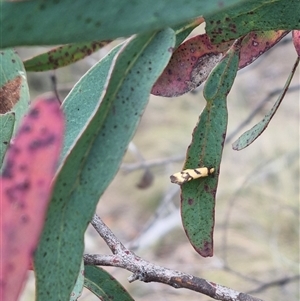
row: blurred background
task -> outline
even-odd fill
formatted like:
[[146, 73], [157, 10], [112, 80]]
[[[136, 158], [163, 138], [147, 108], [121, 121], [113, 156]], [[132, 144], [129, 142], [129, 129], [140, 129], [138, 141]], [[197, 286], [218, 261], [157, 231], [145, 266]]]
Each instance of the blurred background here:
[[[152, 96], [133, 141], [130, 145], [119, 172], [100, 200], [97, 210], [98, 214], [124, 244], [144, 259], [171, 269], [179, 270], [255, 296], [265, 300], [299, 300], [299, 152], [300, 73], [298, 69], [285, 98], [266, 131], [250, 147], [238, 152], [233, 150], [231, 144], [244, 132], [261, 120], [274, 104], [296, 60], [290, 33], [278, 44], [251, 65], [239, 71], [232, 90], [228, 97], [229, 120], [226, 144], [224, 149], [215, 212], [214, 257], [204, 259], [193, 250], [182, 228], [179, 208], [180, 200], [179, 186], [170, 183], [169, 176], [182, 169], [186, 150], [191, 141], [191, 134], [205, 105], [201, 86], [195, 91], [177, 98], [164, 98]], [[175, 289], [162, 284], [135, 282], [130, 284], [127, 279], [131, 274], [127, 271], [116, 268], [106, 268], [110, 273], [121, 282], [136, 300], [176, 301], [181, 300], [197, 300], [204, 301], [213, 299], [198, 293], [182, 289]], [[104, 56], [118, 42], [114, 42], [86, 59], [55, 72], [58, 91], [62, 100], [84, 73]], [[28, 73], [32, 98], [41, 93], [54, 90], [50, 79], [54, 72]], [[109, 250], [93, 228], [89, 227], [86, 233], [86, 254], [111, 254]], [[21, 301], [34, 300], [34, 274], [29, 271], [29, 278], [21, 297]], [[44, 52], [47, 48], [22, 48], [17, 50], [23, 59]], [[87, 301], [99, 300], [85, 289], [80, 300]]]

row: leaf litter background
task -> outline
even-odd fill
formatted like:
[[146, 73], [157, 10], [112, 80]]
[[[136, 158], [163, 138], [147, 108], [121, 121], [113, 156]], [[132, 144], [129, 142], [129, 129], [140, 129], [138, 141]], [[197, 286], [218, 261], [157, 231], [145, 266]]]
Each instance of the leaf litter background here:
[[[170, 183], [169, 176], [173, 173], [181, 170], [186, 149], [191, 140], [191, 133], [205, 104], [201, 86], [196, 93], [190, 93], [177, 98], [163, 98], [152, 96], [141, 123], [133, 141], [135, 147], [130, 147], [124, 159], [124, 163], [119, 173], [99, 202], [97, 212], [125, 245], [134, 248], [137, 254], [148, 260], [169, 268], [176, 269], [207, 279], [243, 292], [250, 292], [269, 282], [299, 275], [299, 87], [300, 73], [299, 69], [291, 84], [294, 91], [287, 94], [281, 106], [265, 132], [249, 147], [239, 152], [233, 151], [230, 144], [241, 134], [263, 118], [276, 100], [277, 94], [270, 98], [251, 122], [245, 127], [239, 130], [225, 146], [217, 197], [214, 242], [214, 258], [201, 258], [189, 244], [182, 228], [178, 209], [179, 203], [179, 190], [177, 185]], [[258, 105], [271, 93], [282, 88], [296, 58], [290, 34], [277, 45], [253, 64], [239, 72], [228, 99], [229, 119], [227, 136], [229, 137]], [[156, 283], [128, 283], [129, 272], [115, 268], [106, 269], [124, 285], [136, 300], [176, 301], [181, 300], [213, 300], [205, 296], [186, 290], [179, 290]], [[110, 46], [84, 60], [69, 67], [60, 69], [56, 72], [60, 94], [63, 98], [71, 87], [83, 74], [89, 68], [109, 50]], [[265, 300], [299, 300], [299, 278], [286, 285], [277, 285], [253, 294]], [[129, 167], [140, 162], [142, 156], [146, 162], [164, 158], [164, 162], [149, 168], [155, 180], [148, 189], [136, 188], [146, 169], [128, 172]], [[50, 79], [51, 72], [29, 74], [32, 95], [51, 90]], [[86, 253], [109, 254], [109, 250], [90, 226], [86, 235]], [[29, 278], [20, 301], [34, 300], [34, 284], [33, 273], [29, 272]], [[99, 300], [85, 289], [80, 300]], [[32, 54], [32, 50], [20, 49], [20, 54], [25, 58]], [[180, 161], [172, 162], [173, 157], [181, 157]], [[35, 51], [42, 52], [43, 48]]]

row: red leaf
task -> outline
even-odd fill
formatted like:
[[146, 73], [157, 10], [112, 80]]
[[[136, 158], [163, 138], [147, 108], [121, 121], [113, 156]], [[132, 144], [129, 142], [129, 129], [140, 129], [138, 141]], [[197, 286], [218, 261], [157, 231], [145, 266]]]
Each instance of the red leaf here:
[[212, 44], [209, 38], [206, 34], [202, 34], [188, 40], [179, 46], [175, 52], [174, 52], [168, 65], [153, 87], [151, 93], [153, 94], [167, 97], [178, 96], [194, 89], [202, 83], [207, 77], [213, 68], [221, 59], [223, 55], [230, 47], [233, 41], [231, 41], [217, 45]]
[[6, 155], [5, 164], [0, 181], [0, 204], [1, 208], [0, 235], [0, 269], [0, 299], [4, 301], [16, 301], [19, 294], [34, 252], [37, 246], [39, 237], [43, 227], [45, 214], [50, 197], [52, 186], [51, 182], [55, 173], [63, 138], [64, 118], [59, 106], [58, 99], [41, 97], [33, 105], [27, 116], [23, 120], [15, 138]]
[[[167, 97], [179, 96], [192, 90], [201, 85], [206, 79], [214, 67], [222, 58], [234, 41], [232, 40], [217, 44], [213, 44], [207, 35], [203, 34], [190, 39], [179, 46], [172, 56], [168, 65], [153, 87], [151, 92], [152, 94]], [[244, 37], [240, 53], [240, 58], [239, 69], [243, 68], [253, 62], [261, 55], [273, 46], [289, 32], [281, 30], [282, 31], [251, 32]]]
[[300, 30], [293, 30], [292, 35], [294, 46], [299, 57], [300, 57]]
[[239, 70], [249, 65], [253, 62], [260, 56], [271, 48], [281, 40], [284, 36], [288, 34], [288, 31], [282, 30], [274, 31], [251, 32], [245, 36], [242, 42], [242, 45], [240, 53]]

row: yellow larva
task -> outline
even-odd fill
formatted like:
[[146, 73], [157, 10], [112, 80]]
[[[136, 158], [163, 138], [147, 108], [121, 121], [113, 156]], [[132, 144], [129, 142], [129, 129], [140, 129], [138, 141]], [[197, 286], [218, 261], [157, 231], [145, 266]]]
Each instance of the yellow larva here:
[[181, 185], [182, 184], [189, 181], [202, 177], [206, 177], [213, 173], [215, 170], [214, 168], [200, 167], [202, 168], [188, 169], [184, 170], [180, 172], [174, 174], [170, 176], [171, 182], [174, 183]]

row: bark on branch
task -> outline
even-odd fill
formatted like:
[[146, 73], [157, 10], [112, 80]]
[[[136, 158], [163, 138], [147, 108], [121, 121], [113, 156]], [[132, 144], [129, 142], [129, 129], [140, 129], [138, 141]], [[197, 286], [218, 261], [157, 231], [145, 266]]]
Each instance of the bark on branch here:
[[131, 282], [138, 280], [145, 282], [157, 282], [166, 284], [176, 288], [184, 288], [204, 294], [216, 300], [231, 301], [263, 301], [260, 299], [256, 298], [244, 293], [239, 292], [229, 288], [204, 279], [193, 276], [179, 271], [173, 270], [154, 264], [142, 259], [124, 246], [98, 216], [94, 215], [91, 223], [96, 230], [106, 243], [114, 255], [92, 255], [88, 254], [84, 255], [84, 261], [86, 265], [91, 265], [112, 266], [125, 269], [133, 273], [128, 280]]

